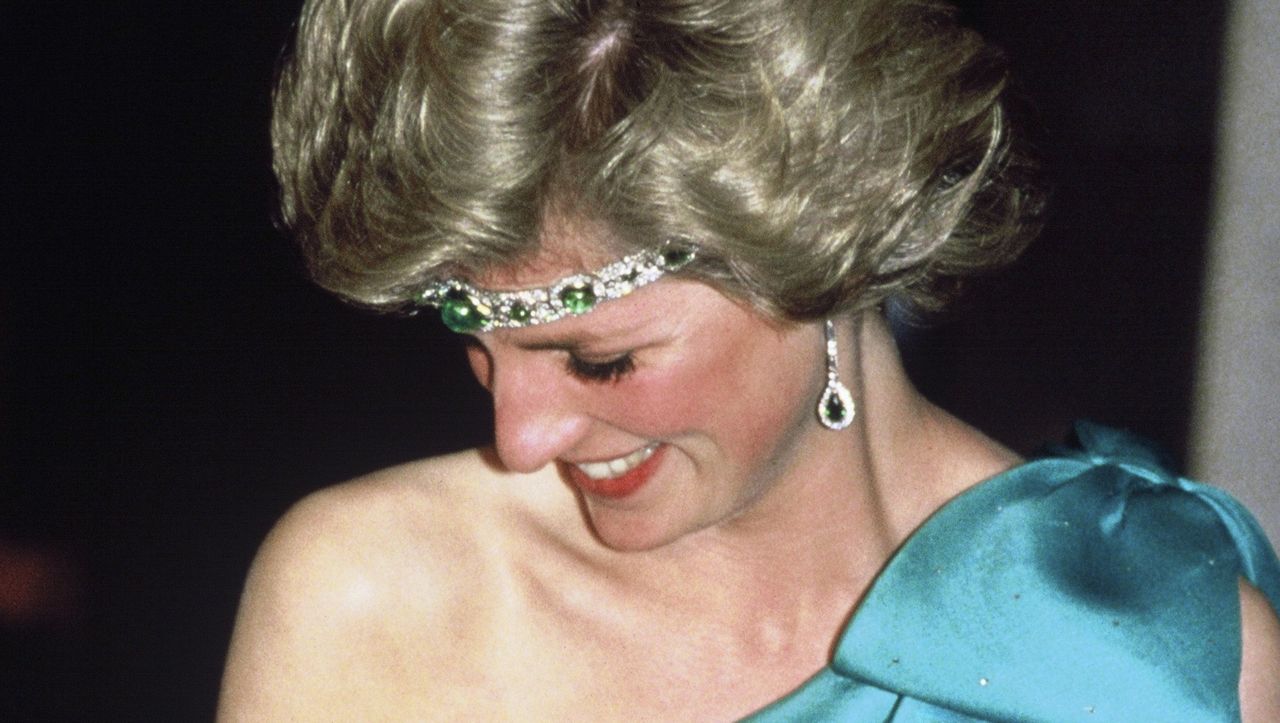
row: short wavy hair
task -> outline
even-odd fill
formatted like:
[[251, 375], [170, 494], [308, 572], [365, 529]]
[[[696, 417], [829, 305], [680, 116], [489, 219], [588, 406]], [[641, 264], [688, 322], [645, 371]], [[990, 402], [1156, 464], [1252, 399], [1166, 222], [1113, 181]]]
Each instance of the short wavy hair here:
[[778, 318], [805, 319], [872, 308], [894, 294], [927, 308], [939, 307], [964, 278], [1013, 261], [1035, 232], [1042, 204], [1033, 164], [1014, 141], [1005, 107], [1007, 77], [1003, 56], [958, 22], [952, 6], [931, 0], [309, 0], [279, 74], [273, 123], [274, 168], [282, 188], [282, 223], [297, 236], [315, 281], [352, 302], [382, 308], [404, 307], [433, 278], [479, 275], [532, 257], [549, 214], [569, 210], [608, 224], [617, 253], [675, 238], [696, 244], [700, 255], [688, 272]]

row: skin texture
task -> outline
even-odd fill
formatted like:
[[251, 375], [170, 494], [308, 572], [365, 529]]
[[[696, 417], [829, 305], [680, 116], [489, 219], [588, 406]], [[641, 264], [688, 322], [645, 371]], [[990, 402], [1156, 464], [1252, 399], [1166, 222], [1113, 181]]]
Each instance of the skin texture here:
[[[672, 279], [662, 293], [645, 294], [621, 313], [604, 307], [592, 323], [608, 341], [585, 344], [569, 331], [548, 326], [486, 335], [469, 355], [477, 374], [494, 395], [497, 453], [509, 470], [531, 473], [552, 462], [569, 463], [614, 459], [656, 442], [666, 446], [657, 474], [640, 491], [620, 501], [584, 495], [583, 504], [594, 531], [607, 546], [621, 550], [651, 549], [746, 513], [774, 485], [782, 469], [812, 467], [817, 461], [804, 454], [823, 430], [810, 423], [811, 405], [795, 401], [816, 399], [824, 380], [819, 341], [809, 326], [772, 329], [704, 285]], [[566, 356], [571, 353], [586, 358], [609, 359], [631, 349], [637, 370], [616, 382], [580, 381], [565, 374]], [[672, 301], [701, 313], [668, 317]], [[795, 359], [795, 366], [771, 363], [778, 359]]]
[[1241, 710], [1243, 723], [1264, 723], [1280, 721], [1280, 620], [1263, 594], [1243, 580], [1240, 583], [1242, 618], [1242, 666], [1240, 684]]
[[[467, 354], [478, 379], [494, 395], [495, 447], [413, 463], [317, 493], [297, 505], [270, 534], [249, 576], [224, 680], [220, 720], [729, 720], [745, 715], [791, 690], [824, 665], [841, 628], [889, 555], [929, 514], [964, 489], [1019, 462], [1017, 457], [928, 403], [910, 386], [884, 323], [877, 316], [839, 320], [842, 373], [860, 407], [853, 426], [837, 434], [820, 427], [812, 408], [825, 379], [820, 323], [778, 325], [699, 283], [668, 278], [583, 316], [542, 326], [480, 335]], [[1256, 591], [1243, 587], [1245, 654], [1241, 690], [1247, 720], [1275, 720], [1280, 628]], [[648, 484], [622, 500], [596, 499], [575, 489], [562, 474], [563, 465], [614, 458], [656, 442], [665, 450]], [[595, 264], [559, 255], [487, 282], [511, 287], [538, 284]], [[585, 380], [572, 371], [570, 356], [599, 363], [632, 353], [635, 370], [612, 381]]]
[[[779, 326], [700, 284], [672, 278], [571, 321], [486, 335], [469, 354], [478, 376], [494, 393], [496, 447], [402, 467], [316, 494], [290, 512], [268, 539], [251, 573], [228, 665], [221, 712], [223, 720], [384, 718], [607, 719], [727, 719], [747, 714], [793, 688], [822, 666], [851, 608], [896, 545], [934, 509], [965, 487], [1010, 466], [1017, 458], [917, 398], [902, 374], [890, 338], [879, 321], [841, 323], [844, 370], [866, 420], [837, 435], [818, 425], [813, 407], [825, 378], [820, 324]], [[656, 441], [668, 446], [661, 464], [645, 488], [621, 501], [587, 499], [568, 486], [554, 463], [608, 459]], [[565, 346], [600, 359], [632, 350], [636, 371], [615, 382], [588, 382], [567, 369]]]

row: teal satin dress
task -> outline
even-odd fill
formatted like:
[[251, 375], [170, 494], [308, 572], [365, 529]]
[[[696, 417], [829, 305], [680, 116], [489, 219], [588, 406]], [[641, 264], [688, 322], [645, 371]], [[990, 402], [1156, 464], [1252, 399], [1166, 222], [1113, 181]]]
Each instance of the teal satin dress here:
[[990, 721], [1175, 722], [1239, 720], [1238, 681], [1241, 650], [1238, 578], [1248, 579], [1280, 610], [1280, 563], [1254, 518], [1225, 492], [1172, 475], [1160, 457], [1138, 440], [1118, 431], [1082, 423], [1076, 429], [1079, 446], [1014, 468], [972, 488], [945, 505], [905, 542], [876, 580], [840, 638], [830, 664], [794, 692], [747, 719], [751, 721]]

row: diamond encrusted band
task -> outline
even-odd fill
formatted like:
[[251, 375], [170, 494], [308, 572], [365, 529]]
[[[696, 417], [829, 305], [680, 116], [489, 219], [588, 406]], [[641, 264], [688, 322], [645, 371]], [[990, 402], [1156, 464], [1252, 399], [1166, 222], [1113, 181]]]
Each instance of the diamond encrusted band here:
[[446, 280], [434, 283], [416, 297], [418, 306], [432, 306], [440, 309], [443, 323], [456, 333], [476, 333], [499, 329], [519, 328], [552, 322], [567, 316], [585, 314], [603, 301], [620, 298], [689, 264], [697, 254], [692, 246], [668, 241], [660, 247], [631, 254], [596, 271], [565, 277], [548, 286], [510, 291], [493, 291], [479, 288], [460, 280]]

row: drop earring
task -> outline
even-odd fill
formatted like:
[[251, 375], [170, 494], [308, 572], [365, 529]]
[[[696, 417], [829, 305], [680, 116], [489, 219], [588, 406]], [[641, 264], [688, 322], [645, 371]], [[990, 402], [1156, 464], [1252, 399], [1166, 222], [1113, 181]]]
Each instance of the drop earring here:
[[839, 431], [849, 426], [855, 416], [856, 408], [850, 392], [838, 378], [838, 348], [834, 323], [828, 318], [824, 323], [824, 331], [826, 351], [827, 375], [828, 379], [817, 406], [817, 412], [820, 422], [829, 429]]

